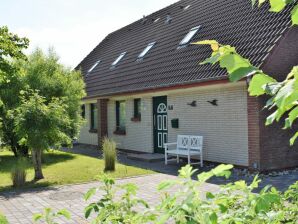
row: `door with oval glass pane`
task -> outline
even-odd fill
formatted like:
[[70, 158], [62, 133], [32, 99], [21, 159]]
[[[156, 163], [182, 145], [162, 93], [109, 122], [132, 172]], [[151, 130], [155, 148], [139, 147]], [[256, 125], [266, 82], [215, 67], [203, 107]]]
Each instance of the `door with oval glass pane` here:
[[167, 143], [168, 135], [168, 127], [167, 100], [167, 96], [162, 96], [158, 97], [154, 97], [153, 100], [153, 124], [154, 144], [154, 152], [157, 153], [164, 153], [164, 143]]

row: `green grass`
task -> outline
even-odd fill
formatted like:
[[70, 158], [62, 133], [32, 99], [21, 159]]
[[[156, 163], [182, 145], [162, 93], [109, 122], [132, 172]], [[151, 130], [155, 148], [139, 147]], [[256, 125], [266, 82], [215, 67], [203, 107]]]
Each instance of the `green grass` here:
[[[25, 188], [30, 188], [46, 186], [70, 184], [86, 182], [96, 180], [96, 177], [103, 173], [104, 167], [104, 161], [102, 160], [81, 155], [55, 151], [44, 153], [43, 162], [43, 172], [45, 177], [46, 178], [37, 182], [33, 182], [34, 172], [31, 161], [29, 159], [26, 182], [27, 181]], [[10, 177], [11, 170], [16, 161], [16, 159], [10, 151], [0, 151], [0, 191], [12, 189], [12, 183]], [[153, 171], [120, 164], [116, 164], [116, 172], [110, 172], [109, 175], [116, 178], [121, 178], [155, 173]]]

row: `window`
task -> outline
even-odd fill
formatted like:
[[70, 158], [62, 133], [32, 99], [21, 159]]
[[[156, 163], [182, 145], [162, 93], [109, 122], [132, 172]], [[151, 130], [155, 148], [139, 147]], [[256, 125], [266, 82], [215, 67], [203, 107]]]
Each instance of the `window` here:
[[85, 118], [85, 104], [81, 105], [81, 116], [84, 120]]
[[116, 130], [119, 134], [120, 132], [124, 134], [126, 130], [126, 102], [124, 101], [116, 101]]
[[92, 72], [101, 61], [100, 60], [96, 62], [88, 71], [88, 73]]
[[202, 26], [199, 26], [192, 28], [189, 33], [185, 36], [183, 40], [180, 42], [179, 47], [183, 47], [187, 45], [198, 31], [201, 27]]
[[138, 57], [138, 60], [141, 60], [149, 51], [155, 44], [157, 42], [151, 42], [153, 43], [149, 43], [147, 46], [141, 53]]
[[90, 127], [91, 131], [94, 130], [92, 131], [96, 131], [98, 127], [98, 112], [96, 104], [92, 104], [94, 103], [90, 104]]
[[126, 54], [126, 52], [122, 52], [124, 53], [121, 53], [117, 59], [113, 62], [111, 66], [113, 67], [111, 68], [115, 67]]
[[139, 120], [140, 122], [141, 118], [141, 100], [139, 97], [138, 99], [134, 99], [134, 120]]

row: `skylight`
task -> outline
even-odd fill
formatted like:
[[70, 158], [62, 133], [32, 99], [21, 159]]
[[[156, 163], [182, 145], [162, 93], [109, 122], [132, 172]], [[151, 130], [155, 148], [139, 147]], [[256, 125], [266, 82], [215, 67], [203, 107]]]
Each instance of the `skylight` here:
[[189, 31], [189, 32], [180, 43], [179, 45], [180, 47], [182, 46], [186, 46], [191, 40], [201, 27], [202, 26], [198, 26], [193, 28]]
[[125, 55], [126, 53], [127, 52], [122, 52], [124, 53], [121, 53], [117, 59], [112, 63], [112, 67], [115, 67]]
[[138, 59], [142, 59], [149, 51], [155, 44], [157, 42], [151, 42], [153, 43], [149, 43], [147, 46], [141, 53], [138, 57]]
[[99, 59], [88, 71], [88, 73], [92, 72], [101, 61]]

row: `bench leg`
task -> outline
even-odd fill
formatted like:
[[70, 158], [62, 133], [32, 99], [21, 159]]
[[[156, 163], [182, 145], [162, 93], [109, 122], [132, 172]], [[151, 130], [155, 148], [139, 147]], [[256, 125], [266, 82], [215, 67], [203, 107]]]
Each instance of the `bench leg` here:
[[178, 154], [177, 157], [177, 163], [179, 163], [180, 159]]
[[188, 156], [188, 164], [191, 164], [190, 157], [189, 153]]
[[168, 163], [167, 156], [167, 152], [165, 150], [165, 165], [169, 164]]
[[200, 160], [201, 164], [200, 162], [202, 168], [203, 166], [203, 154], [201, 152], [200, 158], [201, 162]]

